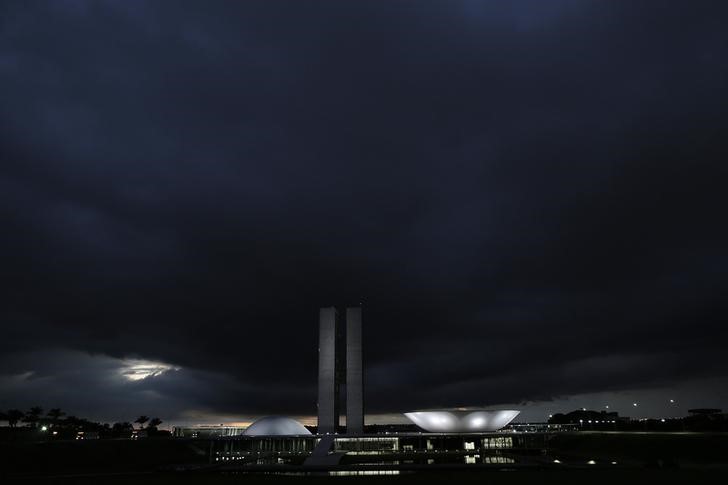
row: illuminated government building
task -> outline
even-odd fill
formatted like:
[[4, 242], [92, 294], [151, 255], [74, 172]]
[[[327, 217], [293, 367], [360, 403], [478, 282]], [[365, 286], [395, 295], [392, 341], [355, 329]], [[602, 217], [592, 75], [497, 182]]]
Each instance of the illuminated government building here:
[[[216, 426], [175, 428], [176, 437], [209, 441], [210, 462], [242, 467], [299, 466], [307, 469], [341, 467], [387, 462], [397, 464], [396, 470], [405, 465], [419, 466], [446, 463], [497, 465], [513, 463], [518, 453], [532, 453], [544, 447], [548, 433], [502, 431], [520, 412], [515, 410], [491, 410], [466, 408], [415, 411], [403, 413], [417, 427], [405, 432], [365, 433], [364, 412], [362, 309], [358, 307], [341, 308], [328, 307], [319, 309], [319, 322], [317, 426], [314, 433], [292, 418], [280, 416], [264, 416], [245, 428]], [[343, 413], [346, 427], [339, 425]]]

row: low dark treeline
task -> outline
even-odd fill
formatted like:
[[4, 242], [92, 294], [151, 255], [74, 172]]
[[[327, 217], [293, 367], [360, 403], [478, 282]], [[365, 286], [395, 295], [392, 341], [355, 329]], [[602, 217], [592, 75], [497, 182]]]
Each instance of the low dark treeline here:
[[710, 432], [728, 431], [728, 414], [724, 413], [719, 409], [704, 409], [689, 410], [690, 415], [680, 418], [660, 418], [632, 419], [618, 416], [617, 412], [612, 412], [588, 410], [576, 410], [565, 414], [559, 413], [552, 416], [548, 419], [548, 424], [560, 424], [577, 425], [579, 430], [611, 431], [664, 431], [668, 432], [683, 431]]
[[144, 415], [139, 416], [134, 422], [123, 421], [112, 423], [101, 423], [67, 414], [59, 408], [51, 408], [45, 414], [42, 407], [35, 406], [24, 412], [18, 409], [12, 409], [5, 411], [0, 411], [0, 422], [7, 422], [7, 427], [0, 428], [0, 439], [27, 438], [48, 440], [59, 439], [131, 438], [136, 436], [153, 437], [161, 437], [170, 436], [169, 431], [157, 429], [164, 422], [158, 418], [150, 418]]

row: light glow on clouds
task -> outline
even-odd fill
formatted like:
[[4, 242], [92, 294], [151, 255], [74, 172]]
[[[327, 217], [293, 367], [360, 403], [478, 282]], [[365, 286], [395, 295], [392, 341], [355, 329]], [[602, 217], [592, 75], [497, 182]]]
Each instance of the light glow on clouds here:
[[140, 359], [122, 359], [122, 366], [119, 370], [119, 372], [122, 376], [131, 381], [137, 381], [148, 378], [160, 376], [169, 371], [178, 371], [182, 369], [179, 367], [164, 363]]
[[[306, 425], [316, 424], [315, 407], [315, 393], [311, 393], [310, 415], [281, 411], [256, 403], [256, 408], [250, 407], [249, 398], [264, 393], [282, 401], [297, 391], [275, 386], [257, 387], [222, 373], [210, 372], [161, 361], [127, 357], [122, 358], [76, 351], [55, 349], [0, 354], [0, 409], [26, 409], [37, 405], [47, 409], [58, 407], [71, 414], [105, 422], [132, 421], [141, 414], [161, 417], [165, 426], [226, 423], [242, 427], [267, 414], [287, 414]], [[619, 412], [620, 416], [668, 418], [686, 416], [689, 409], [703, 407], [728, 408], [728, 386], [724, 376], [674, 382], [671, 386], [560, 396], [547, 400], [512, 403], [505, 402], [468, 402], [475, 407], [521, 410], [516, 422], [544, 422], [551, 414], [564, 413], [583, 408]], [[388, 413], [366, 414], [367, 424], [410, 424], [409, 420], [395, 408]], [[387, 390], [370, 385], [366, 394], [374, 398]], [[79, 389], [95, 389], [99, 392], [78, 392]]]

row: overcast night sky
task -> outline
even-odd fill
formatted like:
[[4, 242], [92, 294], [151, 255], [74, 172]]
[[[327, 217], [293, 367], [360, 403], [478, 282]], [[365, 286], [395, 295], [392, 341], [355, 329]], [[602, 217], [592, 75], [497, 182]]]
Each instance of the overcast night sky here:
[[718, 1], [215, 1], [56, 0], [0, 3], [0, 408], [60, 407], [71, 414], [109, 421], [132, 420], [140, 414], [159, 416], [168, 424], [238, 422], [269, 414], [288, 414], [307, 420], [316, 413], [318, 307], [363, 303], [366, 401], [369, 422], [396, 420], [403, 410], [457, 406], [518, 406], [524, 419], [545, 420], [547, 413], [605, 406], [629, 416], [683, 416], [690, 407], [728, 407], [728, 298], [728, 61], [728, 2]]

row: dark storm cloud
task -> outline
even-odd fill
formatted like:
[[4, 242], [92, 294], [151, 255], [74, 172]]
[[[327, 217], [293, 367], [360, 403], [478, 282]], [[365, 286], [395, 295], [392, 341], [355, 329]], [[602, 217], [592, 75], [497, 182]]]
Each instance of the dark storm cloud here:
[[314, 413], [318, 306], [365, 303], [368, 409], [377, 412], [442, 405], [497, 404], [597, 392], [666, 387], [691, 380], [726, 376], [728, 369], [717, 357], [725, 337], [728, 235], [722, 220], [726, 174], [726, 8], [722, 2], [538, 2], [72, 2], [7, 3], [0, 9], [0, 201], [3, 284], [1, 349], [19, 357], [5, 359], [3, 374], [13, 377], [55, 366], [61, 348], [119, 361], [133, 357], [167, 363], [184, 369], [146, 382], [177, 416], [192, 408], [219, 413]]

